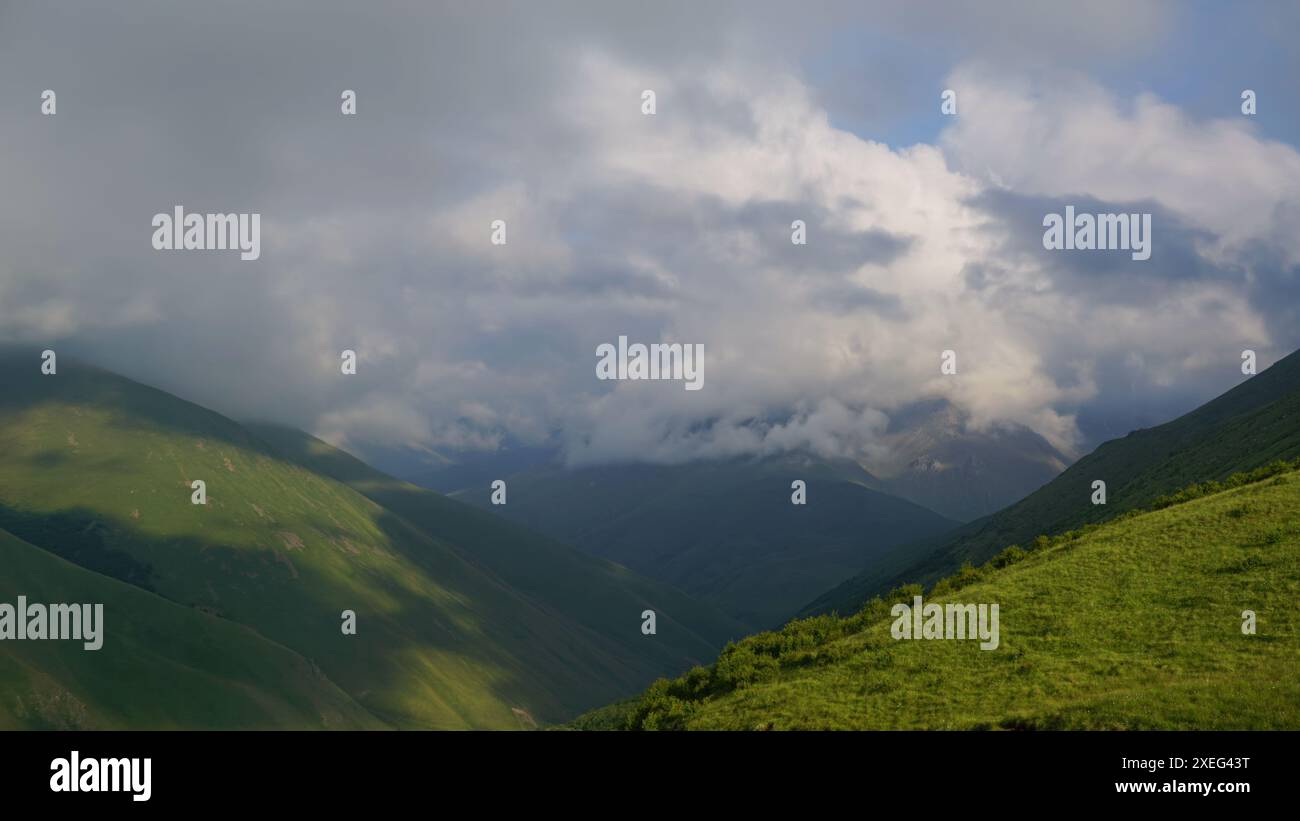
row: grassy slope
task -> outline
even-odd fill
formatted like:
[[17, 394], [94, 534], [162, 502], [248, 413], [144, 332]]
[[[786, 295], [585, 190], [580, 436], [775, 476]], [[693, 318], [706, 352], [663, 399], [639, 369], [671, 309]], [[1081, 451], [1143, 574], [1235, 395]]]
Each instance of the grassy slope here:
[[[770, 628], [784, 622], [812, 597], [860, 571], [874, 557], [900, 543], [949, 530], [957, 524], [913, 503], [865, 487], [871, 477], [855, 465], [835, 465], [819, 460], [784, 459], [699, 462], [683, 466], [619, 465], [570, 470], [546, 469], [508, 477], [508, 504], [491, 510], [679, 588], [748, 624], [752, 630]], [[790, 504], [791, 482], [797, 478], [808, 482], [808, 504], [801, 506]], [[487, 484], [457, 497], [490, 508]]]
[[[654, 678], [710, 656], [713, 645], [663, 619], [657, 637], [640, 636], [641, 597], [601, 587], [617, 583], [613, 571], [584, 593], [591, 602], [614, 598], [620, 609], [584, 623], [515, 587], [465, 547], [420, 528], [342, 484], [292, 463], [232, 421], [162, 392], [63, 360], [57, 377], [40, 376], [35, 357], [0, 359], [0, 525], [18, 537], [94, 570], [145, 587], [180, 605], [205, 607], [305, 656], [377, 718], [399, 727], [518, 727], [529, 722], [514, 707], [543, 722], [561, 720], [583, 709], [634, 691]], [[527, 566], [529, 545], [501, 542], [491, 547]], [[342, 636], [339, 613], [347, 608], [358, 612], [358, 636]], [[207, 481], [208, 506], [190, 505], [192, 479]], [[633, 589], [639, 581], [623, 570]]]
[[303, 658], [239, 625], [173, 603], [138, 588], [83, 569], [0, 530], [0, 601], [15, 605], [20, 594], [33, 603], [95, 603], [104, 604], [104, 646], [87, 652], [80, 641], [6, 641], [0, 654], [0, 729], [163, 729], [183, 727], [226, 729], [314, 728], [350, 729], [384, 727]]
[[[313, 471], [340, 481], [436, 538], [455, 543], [496, 576], [558, 612], [608, 637], [629, 651], [659, 666], [680, 667], [683, 659], [709, 659], [724, 643], [749, 631], [717, 609], [610, 561], [593, 557], [492, 514], [381, 473], [348, 454], [302, 432], [277, 426], [254, 425], [249, 427], [289, 458]], [[640, 635], [640, 613], [648, 607], [657, 611], [658, 632], [653, 642]], [[630, 624], [637, 629], [628, 630], [620, 626]]]
[[[968, 584], [942, 584], [927, 602], [1000, 603], [1001, 648], [984, 652], [972, 641], [899, 641], [891, 638], [888, 605], [877, 601], [852, 620], [823, 616], [791, 623], [783, 632], [754, 636], [725, 651], [718, 664], [673, 682], [659, 682], [639, 701], [593, 713], [575, 726], [614, 728], [630, 718], [644, 727], [735, 728], [1136, 728], [1215, 729], [1300, 728], [1300, 516], [1300, 474], [1293, 473], [1065, 535], [1009, 565], [969, 574]], [[1258, 635], [1243, 635], [1241, 613], [1249, 608], [1258, 614]]]
[[[1277, 460], [1300, 457], [1300, 352], [1296, 352], [1207, 404], [1171, 422], [1105, 443], [1035, 493], [997, 513], [964, 526], [947, 537], [906, 545], [881, 558], [876, 565], [816, 599], [803, 609], [804, 616], [830, 612], [853, 613], [873, 596], [904, 583], [930, 583], [953, 572], [965, 562], [979, 564], [1010, 544], [1023, 544], [1041, 534], [1058, 533], [1091, 522], [1105, 521], [1191, 483], [1221, 478]], [[1107, 505], [1091, 505], [1092, 481], [1099, 479], [1107, 483]]]

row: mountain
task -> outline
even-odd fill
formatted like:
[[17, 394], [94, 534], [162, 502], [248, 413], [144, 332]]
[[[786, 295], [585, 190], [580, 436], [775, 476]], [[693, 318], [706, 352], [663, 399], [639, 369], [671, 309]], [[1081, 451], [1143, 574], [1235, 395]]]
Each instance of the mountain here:
[[[871, 568], [815, 599], [801, 613], [856, 612], [869, 597], [909, 582], [931, 583], [966, 563], [979, 564], [1010, 544], [1024, 545], [1036, 537], [1102, 521], [1147, 504], [1186, 485], [1220, 478], [1278, 460], [1300, 457], [1300, 352], [1295, 352], [1196, 410], [1165, 424], [1104, 443], [1040, 489], [1000, 512], [965, 525], [947, 536], [900, 547]], [[1093, 481], [1106, 482], [1106, 504], [1092, 505]]]
[[[682, 590], [757, 629], [779, 625], [815, 594], [858, 572], [883, 551], [901, 543], [950, 530], [956, 523], [921, 507], [870, 489], [873, 477], [852, 461], [835, 462], [799, 456], [695, 462], [683, 465], [615, 465], [574, 469], [546, 468], [506, 477], [506, 505], [491, 505], [489, 483], [455, 496]], [[792, 481], [806, 482], [807, 504], [792, 505]]]
[[[880, 456], [859, 466], [848, 460], [801, 459], [843, 464], [853, 474], [852, 480], [878, 491], [913, 502], [958, 522], [967, 522], [996, 511], [1028, 495], [1058, 475], [1071, 461], [1044, 438], [1024, 426], [1004, 424], [983, 429], [973, 428], [967, 415], [944, 400], [925, 400], [899, 408], [890, 414], [890, 423], [878, 441]], [[566, 467], [562, 448], [557, 445], [525, 445], [506, 436], [490, 451], [435, 449], [414, 446], [382, 447], [366, 446], [366, 462], [418, 486], [449, 494], [466, 491], [472, 496], [494, 480]]]
[[386, 473], [421, 487], [445, 494], [469, 488], [486, 486], [495, 479], [534, 469], [558, 465], [561, 458], [557, 448], [524, 445], [507, 436], [496, 442], [495, 450], [436, 449], [419, 446], [382, 447], [367, 445], [362, 456], [366, 463]]
[[[286, 680], [280, 700], [328, 705], [355, 725], [436, 728], [507, 728], [565, 720], [583, 709], [635, 691], [652, 679], [712, 656], [741, 627], [681, 593], [461, 504], [392, 480], [301, 434], [281, 437], [282, 450], [249, 429], [208, 410], [110, 373], [61, 358], [57, 375], [42, 375], [37, 356], [5, 353], [0, 361], [0, 527], [17, 540], [79, 566], [106, 584], [125, 583], [157, 607], [169, 607], [179, 638], [215, 618], [232, 637], [200, 647], [160, 632], [156, 662], [229, 672], [221, 658], [240, 636], [282, 649], [275, 664], [288, 671], [297, 656], [323, 677], [314, 690]], [[118, 651], [134, 618], [123, 605], [106, 610], [106, 649], [78, 657], [77, 680], [54, 680], [91, 710], [85, 722], [97, 726], [147, 711], [130, 700], [154, 698], [150, 684], [134, 694], [124, 687]], [[304, 449], [318, 462], [345, 463], [394, 506], [381, 505], [344, 483], [305, 466]], [[157, 714], [168, 725], [204, 726], [214, 708], [195, 703], [193, 713]], [[5, 667], [25, 666], [21, 641], [0, 645]], [[641, 635], [641, 613], [657, 610], [657, 635]], [[207, 505], [191, 504], [192, 481], [206, 481]], [[342, 613], [356, 612], [357, 635], [342, 634]], [[230, 716], [232, 722], [271, 723], [247, 710]], [[74, 596], [77, 588], [61, 594], [52, 580], [46, 594]], [[249, 676], [269, 676], [270, 669], [242, 671]]]
[[[893, 601], [910, 603], [922, 590], [915, 585], [886, 601], [876, 599], [854, 617], [820, 616], [792, 622], [779, 632], [755, 635], [725, 649], [715, 664], [654, 685], [639, 698], [595, 711], [573, 723], [579, 729], [1300, 729], [1300, 612], [1294, 605], [1300, 582], [1300, 459], [1216, 486], [1193, 487], [1178, 496], [1186, 501], [1043, 540], [1029, 551], [1009, 550], [981, 568], [944, 580], [925, 596], [926, 604], [999, 605], [997, 648], [984, 650], [979, 640], [910, 640], [894, 637]], [[1245, 610], [1253, 614], [1255, 634], [1247, 634]]]
[[889, 454], [888, 461], [869, 466], [877, 479], [874, 488], [914, 502], [955, 520], [966, 522], [990, 514], [1022, 498], [1058, 476], [1071, 460], [1034, 431], [1019, 425], [1005, 425], [982, 430], [972, 429], [964, 415], [945, 401], [919, 403], [894, 413], [881, 443]]

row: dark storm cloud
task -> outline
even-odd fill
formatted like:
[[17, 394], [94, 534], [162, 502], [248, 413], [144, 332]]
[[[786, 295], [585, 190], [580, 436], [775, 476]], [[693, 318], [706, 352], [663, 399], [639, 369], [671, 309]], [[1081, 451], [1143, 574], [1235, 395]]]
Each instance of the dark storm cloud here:
[[[1152, 304], [1157, 293], [1179, 282], [1204, 281], [1237, 284], [1244, 283], [1244, 271], [1236, 266], [1214, 265], [1196, 250], [1215, 239], [1208, 231], [1190, 226], [1176, 214], [1154, 201], [1109, 202], [1085, 195], [1050, 197], [1025, 195], [998, 189], [989, 189], [972, 198], [968, 204], [988, 215], [1006, 240], [1002, 256], [1027, 258], [1050, 275], [1054, 287], [1069, 291], [1087, 290], [1099, 301], [1132, 304]], [[1132, 249], [1045, 249], [1044, 244], [1044, 219], [1048, 214], [1064, 215], [1067, 206], [1073, 206], [1076, 215], [1123, 214], [1132, 216], [1151, 215], [1150, 259], [1134, 259]], [[967, 283], [981, 290], [997, 280], [980, 267], [968, 271]]]
[[[1004, 258], [1027, 257], [1048, 274], [1053, 287], [1066, 292], [1086, 293], [1096, 305], [1157, 305], [1182, 284], [1203, 283], [1218, 285], [1246, 297], [1254, 311], [1267, 322], [1270, 334], [1289, 350], [1300, 343], [1300, 266], [1288, 263], [1284, 249], [1264, 241], [1233, 248], [1232, 255], [1212, 260], [1197, 249], [1211, 246], [1219, 239], [1212, 232], [1189, 225], [1184, 219], [1154, 201], [1116, 202], [1085, 196], [1041, 197], [994, 189], [985, 191], [972, 200], [972, 205], [990, 216], [1006, 239]], [[1128, 250], [1050, 250], [1043, 248], [1043, 216], [1050, 213], [1063, 214], [1065, 205], [1074, 205], [1076, 214], [1152, 214], [1152, 252], [1149, 260], [1133, 260]], [[965, 271], [966, 287], [996, 296], [999, 278], [990, 265], [970, 264]], [[1123, 391], [1102, 393], [1120, 396], [1133, 393], [1132, 384]]]

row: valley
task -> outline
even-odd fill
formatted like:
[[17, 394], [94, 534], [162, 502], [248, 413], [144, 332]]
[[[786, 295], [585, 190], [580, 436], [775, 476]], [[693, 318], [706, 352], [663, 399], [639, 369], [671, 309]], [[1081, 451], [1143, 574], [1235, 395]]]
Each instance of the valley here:
[[[507, 505], [492, 505], [487, 486], [454, 494], [458, 498], [670, 585], [716, 607], [753, 630], [775, 627], [793, 615], [806, 601], [870, 565], [876, 556], [910, 541], [947, 532], [958, 524], [910, 502], [871, 489], [873, 478], [854, 463], [790, 456], [756, 460], [745, 459], [677, 465], [615, 465], [576, 469], [553, 468], [521, 473], [506, 480], [511, 493]], [[807, 504], [791, 504], [791, 481], [797, 479], [807, 483]]]

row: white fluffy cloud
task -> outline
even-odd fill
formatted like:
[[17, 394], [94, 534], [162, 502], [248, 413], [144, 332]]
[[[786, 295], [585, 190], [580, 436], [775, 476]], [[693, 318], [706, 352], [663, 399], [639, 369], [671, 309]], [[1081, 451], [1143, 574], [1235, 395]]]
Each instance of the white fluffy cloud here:
[[[1128, 371], [1135, 384], [1163, 386], [1208, 368], [1229, 376], [1241, 348], [1273, 346], [1264, 318], [1231, 275], [1185, 280], [1160, 265], [1124, 264], [1090, 282], [1063, 278], [1052, 256], [1014, 245], [1010, 233], [1041, 234], [1042, 210], [1002, 214], [973, 204], [983, 192], [1008, 192], [1063, 206], [1076, 194], [1121, 204], [1152, 200], [1206, 235], [1205, 244], [1179, 249], [1212, 265], [1238, 265], [1240, 247], [1284, 236], [1300, 170], [1294, 149], [1254, 137], [1247, 126], [1223, 122], [1193, 123], [1152, 98], [1138, 99], [1130, 116], [1094, 83], [1045, 77], [1034, 83], [961, 68], [949, 79], [962, 100], [962, 115], [937, 146], [890, 147], [833, 128], [798, 81], [735, 65], [703, 79], [658, 77], [661, 106], [669, 111], [680, 86], [707, 87], [718, 110], [746, 109], [745, 128], [717, 131], [668, 114], [650, 125], [604, 111], [583, 121], [600, 138], [589, 162], [600, 179], [630, 180], [683, 203], [717, 196], [731, 212], [762, 202], [779, 202], [785, 217], [823, 216], [810, 226], [809, 255], [816, 258], [822, 232], [882, 232], [907, 239], [905, 250], [885, 263], [851, 262], [804, 277], [772, 247], [786, 240], [782, 223], [768, 224], [766, 238], [726, 220], [700, 227], [712, 241], [675, 271], [687, 284], [662, 329], [664, 338], [706, 342], [711, 386], [699, 395], [676, 395], [670, 387], [623, 384], [590, 406], [588, 449], [629, 458], [654, 452], [665, 458], [799, 446], [869, 456], [878, 412], [924, 397], [946, 397], [965, 410], [976, 427], [1011, 421], [1030, 426], [1067, 451], [1081, 444], [1072, 410], [1098, 397], [1093, 365], [1100, 359]], [[814, 296], [828, 280], [871, 291], [900, 309], [830, 310]], [[1155, 285], [1154, 298], [1120, 305], [1100, 295], [1116, 277]], [[634, 84], [628, 68], [597, 61], [610, 100]], [[809, 399], [819, 408], [854, 408], [854, 412], [814, 415], [820, 435], [792, 436], [808, 423]], [[939, 374], [939, 351], [958, 352], [959, 379]], [[971, 269], [993, 270], [994, 288], [970, 288]], [[1243, 183], [1217, 207], [1211, 193], [1236, 179]], [[1186, 240], [1171, 233], [1156, 246], [1163, 252]]]
[[[507, 436], [526, 441], [559, 440], [573, 460], [674, 460], [801, 449], [884, 458], [883, 433], [891, 414], [917, 399], [944, 398], [960, 407], [971, 425], [1026, 424], [1067, 451], [1084, 444], [1076, 416], [1132, 397], [1196, 383], [1200, 399], [1231, 384], [1239, 350], [1254, 346], [1265, 363], [1298, 342], [1278, 305], [1295, 312], [1300, 296], [1281, 286], [1300, 253], [1300, 155], [1292, 147], [1259, 137], [1244, 119], [1204, 122], [1151, 95], [1121, 99], [1084, 75], [985, 59], [959, 64], [943, 82], [958, 92], [960, 112], [931, 144], [887, 145], [837, 126], [796, 50], [827, 33], [805, 20], [787, 31], [708, 16], [714, 26], [688, 36], [694, 18], [600, 19], [584, 27], [563, 27], [522, 7], [512, 12], [532, 38], [487, 14], [323, 16], [320, 25], [344, 25], [357, 50], [374, 62], [339, 65], [337, 54], [314, 42], [280, 53], [288, 16], [233, 36], [223, 18], [176, 27], [130, 50], [69, 30], [61, 63], [0, 35], [0, 94], [29, 94], [17, 75], [65, 88], [57, 118], [4, 114], [0, 339], [60, 343], [100, 363], [238, 416], [291, 422], [363, 451], [366, 445], [495, 448]], [[1043, 213], [1078, 199], [1157, 210], [1151, 262], [1089, 261], [1044, 252], [1038, 244]], [[159, 254], [148, 249], [149, 216], [181, 202], [191, 209], [263, 212], [263, 259], [256, 266], [213, 255]], [[618, 337], [705, 345], [705, 390], [689, 393], [676, 383], [599, 383], [595, 347]], [[1144, 6], [1119, 42], [1100, 24], [1053, 49], [1055, 17], [1030, 3], [1019, 20], [1039, 34], [1023, 55], [1090, 54], [1089, 42], [1105, 43], [1108, 59], [1142, 47], [1160, 25], [1161, 6]], [[924, 21], [888, 16], [880, 24], [896, 36], [946, 41], [970, 29], [996, 45], [1006, 20], [970, 18], [960, 5]], [[240, 46], [189, 71], [157, 77], [149, 70], [227, 31]], [[359, 90], [359, 117], [337, 115], [337, 86]], [[356, 349], [361, 369], [340, 378], [337, 354]], [[508, 220], [508, 246], [489, 245], [489, 223]], [[939, 374], [940, 351], [958, 352], [959, 376]], [[808, 245], [790, 245], [790, 221], [808, 223]], [[640, 114], [646, 87], [658, 93], [658, 114]], [[24, 17], [10, 31], [40, 29]]]
[[1078, 193], [1116, 202], [1155, 201], [1213, 235], [1213, 246], [1200, 250], [1218, 259], [1249, 243], [1278, 243], [1293, 262], [1300, 258], [1300, 232], [1295, 231], [1300, 210], [1300, 155], [1293, 146], [1259, 137], [1253, 121], [1237, 113], [1237, 100], [1225, 100], [1223, 118], [1195, 123], [1177, 107], [1149, 93], [1123, 100], [1082, 76], [1060, 72], [1037, 78], [1012, 77], [984, 65], [959, 67], [947, 82], [960, 93], [962, 113], [941, 141], [957, 168], [1022, 193], [1062, 197]]

